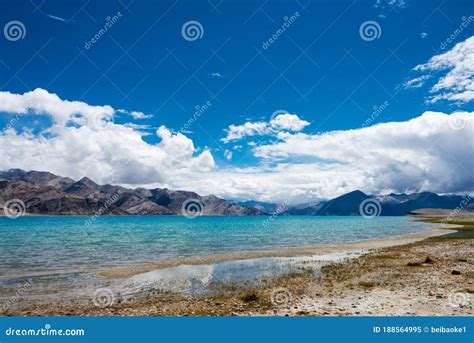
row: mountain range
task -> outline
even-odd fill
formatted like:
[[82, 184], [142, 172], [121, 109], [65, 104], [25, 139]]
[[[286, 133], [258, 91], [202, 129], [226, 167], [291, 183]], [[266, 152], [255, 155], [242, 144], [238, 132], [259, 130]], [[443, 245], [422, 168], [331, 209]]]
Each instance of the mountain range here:
[[129, 189], [120, 186], [106, 185], [99, 185], [90, 179], [85, 177], [77, 181], [70, 178], [58, 176], [47, 172], [31, 171], [27, 172], [19, 169], [11, 169], [5, 172], [0, 172], [0, 205], [11, 199], [19, 199], [25, 204], [26, 212], [32, 214], [71, 215], [104, 214], [104, 213], [120, 215], [174, 215], [183, 213], [182, 207], [192, 215], [194, 211], [206, 215], [258, 215], [263, 213], [255, 208], [234, 204], [213, 195], [201, 196], [193, 192], [181, 191], [174, 191], [167, 189], [147, 189], [143, 188]]
[[194, 192], [156, 188], [152, 189], [139, 188], [131, 189], [107, 184], [101, 186], [85, 176], [77, 181], [70, 178], [58, 176], [48, 172], [34, 171], [26, 171], [19, 169], [11, 169], [0, 173], [0, 208], [10, 199], [19, 199], [24, 203], [26, 212], [30, 214], [73, 215], [111, 214], [120, 215], [181, 215], [188, 211], [193, 215], [193, 211], [206, 215], [361, 215], [361, 204], [368, 202], [377, 215], [388, 216], [397, 216], [406, 215], [415, 210], [423, 208], [452, 209], [461, 208], [467, 211], [474, 211], [474, 203], [472, 197], [455, 195], [440, 195], [429, 192], [406, 194], [392, 194], [377, 196], [371, 196], [357, 190], [327, 201], [316, 203], [301, 204], [292, 206], [251, 200], [242, 202], [229, 201], [212, 195], [202, 196]]

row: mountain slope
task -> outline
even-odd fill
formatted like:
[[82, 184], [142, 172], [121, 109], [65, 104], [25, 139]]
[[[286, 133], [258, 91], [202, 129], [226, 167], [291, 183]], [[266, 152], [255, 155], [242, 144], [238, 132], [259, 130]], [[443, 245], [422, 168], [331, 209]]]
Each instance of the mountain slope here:
[[127, 189], [123, 187], [110, 185], [99, 185], [87, 177], [75, 181], [69, 178], [63, 178], [50, 173], [33, 171], [27, 172], [17, 169], [13, 169], [6, 172], [0, 172], [0, 205], [11, 199], [19, 199], [25, 203], [27, 213], [36, 214], [67, 215], [107, 214], [128, 215], [181, 215], [183, 204], [188, 201], [192, 201], [200, 206], [199, 212], [206, 215], [261, 215], [262, 211], [252, 208], [229, 203], [224, 200], [214, 196], [201, 196], [194, 192], [178, 191], [173, 191], [166, 189], [158, 189], [148, 190], [143, 188]]
[[327, 201], [288, 206], [252, 201], [238, 203], [224, 200], [213, 195], [201, 196], [194, 192], [163, 189], [147, 189], [143, 188], [129, 189], [119, 186], [98, 184], [86, 177], [77, 181], [45, 172], [31, 171], [27, 172], [19, 169], [12, 169], [5, 172], [0, 172], [0, 206], [10, 199], [19, 199], [24, 202], [28, 213], [37, 214], [85, 215], [90, 214], [144, 215], [180, 215], [184, 212], [196, 210], [203, 215], [260, 215], [264, 214], [291, 215], [357, 216], [361, 214], [359, 209], [364, 200], [375, 201], [378, 208], [377, 213], [382, 216], [397, 216], [406, 215], [418, 209], [460, 209], [468, 211], [474, 211], [474, 202], [472, 198], [453, 195], [439, 195], [428, 192], [408, 194], [392, 194], [377, 196], [370, 196], [358, 190], [348, 193]]

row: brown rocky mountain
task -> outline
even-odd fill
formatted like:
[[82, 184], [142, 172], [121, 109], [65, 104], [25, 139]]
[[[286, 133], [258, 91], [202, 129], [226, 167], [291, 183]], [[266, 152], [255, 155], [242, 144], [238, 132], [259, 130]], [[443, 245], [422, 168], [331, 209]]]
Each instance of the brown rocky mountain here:
[[[99, 185], [86, 176], [78, 181], [45, 172], [31, 171], [27, 172], [19, 169], [13, 169], [0, 173], [0, 211], [5, 202], [11, 199], [21, 199], [25, 204], [27, 213], [38, 214], [82, 215], [107, 213], [121, 215], [183, 215], [182, 206], [189, 201], [193, 201], [188, 208], [195, 209], [205, 215], [251, 215], [272, 214], [278, 208], [277, 204], [263, 203], [252, 201], [237, 203], [225, 200], [212, 195], [204, 196], [188, 191], [174, 191], [167, 189], [150, 189], [140, 188], [132, 189], [111, 185]], [[378, 216], [403, 216], [422, 208], [474, 211], [473, 197], [456, 195], [439, 195], [428, 192], [408, 194], [392, 194], [381, 196], [370, 196], [360, 191], [354, 191], [330, 200], [317, 203], [284, 206], [278, 215], [360, 215], [360, 205], [364, 200], [373, 199], [378, 205]]]
[[183, 203], [191, 201], [198, 207], [198, 211], [205, 215], [258, 215], [263, 214], [260, 210], [250, 207], [236, 205], [214, 196], [201, 196], [195, 192], [175, 191], [167, 189], [146, 189], [142, 188], [132, 189], [110, 185], [99, 185], [90, 179], [85, 177], [77, 181], [45, 172], [31, 171], [27, 172], [19, 169], [12, 169], [5, 172], [0, 172], [0, 206], [10, 199], [19, 199], [25, 203], [27, 213], [36, 214], [65, 215], [87, 215], [99, 213], [105, 213], [121, 215], [181, 215]]

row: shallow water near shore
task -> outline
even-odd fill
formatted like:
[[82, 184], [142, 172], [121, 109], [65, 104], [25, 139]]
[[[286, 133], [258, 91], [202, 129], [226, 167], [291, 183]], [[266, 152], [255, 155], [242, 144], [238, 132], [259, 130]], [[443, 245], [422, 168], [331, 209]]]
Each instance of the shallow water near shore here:
[[98, 271], [112, 267], [137, 264], [187, 256], [204, 256], [221, 253], [340, 243], [419, 232], [432, 229], [435, 225], [414, 221], [407, 217], [379, 217], [372, 219], [357, 217], [282, 217], [272, 218], [260, 216], [256, 217], [200, 217], [191, 220], [183, 217], [100, 217], [90, 226], [86, 225], [88, 217], [25, 217], [17, 219], [0, 218], [0, 298], [3, 302], [16, 296], [26, 299], [47, 301], [49, 295], [55, 299], [88, 298], [98, 287], [110, 287], [113, 291], [124, 295], [137, 293], [150, 289], [179, 292], [192, 295], [206, 294], [225, 284], [252, 284], [255, 280], [270, 279], [291, 272], [297, 272], [309, 268], [316, 270], [328, 259], [347, 257], [347, 254], [299, 258], [295, 257], [272, 257], [189, 266], [185, 265], [142, 273], [120, 280], [112, 280], [98, 276]]

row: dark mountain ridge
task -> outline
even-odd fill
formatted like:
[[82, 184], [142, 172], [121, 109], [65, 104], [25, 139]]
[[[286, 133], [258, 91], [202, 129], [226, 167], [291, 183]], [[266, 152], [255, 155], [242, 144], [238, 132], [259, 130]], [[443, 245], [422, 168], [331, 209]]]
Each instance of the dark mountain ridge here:
[[213, 195], [202, 196], [194, 192], [184, 191], [175, 191], [164, 188], [148, 189], [143, 188], [129, 189], [108, 184], [100, 185], [86, 177], [76, 181], [70, 178], [58, 176], [48, 172], [32, 171], [27, 172], [19, 169], [0, 172], [0, 206], [10, 199], [19, 199], [24, 202], [27, 213], [34, 214], [67, 215], [83, 215], [101, 213], [121, 215], [177, 215], [186, 214], [186, 205], [204, 215], [285, 215], [356, 216], [364, 214], [363, 204], [367, 203], [380, 216], [401, 216], [422, 208], [474, 211], [473, 198], [469, 196], [451, 195], [440, 195], [429, 192], [406, 194], [394, 194], [371, 196], [357, 190], [348, 193], [327, 201], [282, 207], [277, 204], [255, 201], [236, 202], [224, 200]]
[[201, 196], [197, 193], [184, 191], [173, 191], [166, 189], [146, 189], [142, 188], [132, 189], [107, 184], [100, 185], [86, 177], [76, 181], [46, 172], [31, 171], [27, 172], [19, 169], [12, 169], [5, 172], [0, 172], [0, 205], [11, 199], [20, 199], [25, 205], [27, 213], [34, 214], [67, 215], [83, 215], [101, 213], [121, 215], [177, 215], [186, 214], [187, 208], [181, 209], [184, 205], [188, 204], [202, 214], [207, 215], [259, 215], [264, 213], [255, 208], [236, 205], [214, 196]]

